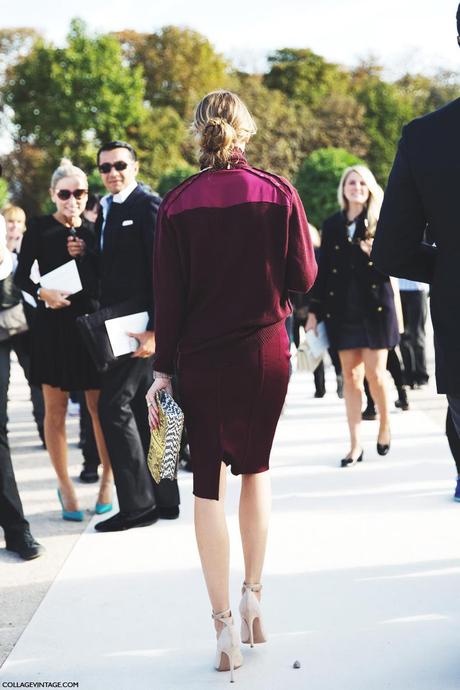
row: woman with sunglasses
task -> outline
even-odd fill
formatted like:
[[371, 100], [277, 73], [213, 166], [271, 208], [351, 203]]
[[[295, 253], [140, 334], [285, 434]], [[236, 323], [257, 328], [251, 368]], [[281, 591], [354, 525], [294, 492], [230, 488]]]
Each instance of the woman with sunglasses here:
[[[96, 508], [97, 514], [111, 511], [113, 478], [108, 454], [98, 416], [98, 404], [100, 383], [98, 373], [80, 337], [76, 324], [77, 317], [96, 310], [97, 277], [89, 255], [96, 240], [91, 223], [82, 218], [88, 195], [88, 183], [85, 173], [67, 159], [63, 159], [51, 178], [50, 195], [56, 207], [56, 213], [32, 219], [24, 236], [15, 281], [20, 288], [34, 297], [38, 303], [37, 315], [32, 333], [31, 382], [42, 386], [45, 404], [45, 419], [44, 424], [46, 445], [58, 479], [58, 494], [64, 520], [82, 521], [83, 517], [68, 470], [65, 422], [69, 393], [72, 389], [85, 391], [86, 403], [91, 416], [97, 447], [104, 468]], [[36, 260], [41, 276], [72, 260], [76, 260], [83, 290], [71, 296], [67, 291], [43, 288], [30, 278], [31, 268]], [[88, 250], [88, 257], [83, 253], [83, 246]]]

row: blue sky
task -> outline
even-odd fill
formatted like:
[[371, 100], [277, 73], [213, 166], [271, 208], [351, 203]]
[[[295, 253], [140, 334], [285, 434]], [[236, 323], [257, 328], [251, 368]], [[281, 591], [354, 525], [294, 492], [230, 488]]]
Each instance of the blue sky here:
[[102, 32], [127, 28], [149, 32], [168, 24], [190, 27], [206, 35], [218, 50], [230, 58], [240, 67], [249, 71], [263, 69], [265, 56], [278, 47], [308, 47], [332, 61], [352, 66], [361, 59], [373, 55], [385, 66], [389, 77], [395, 77], [407, 70], [431, 72], [441, 67], [460, 72], [460, 50], [456, 44], [455, 14], [458, 3], [452, 0], [284, 0], [273, 1], [247, 0], [163, 0], [159, 2], [115, 0], [108, 2], [84, 0], [59, 4], [54, 0], [23, 0], [19, 2], [0, 0], [0, 27], [29, 26], [42, 30], [47, 37], [56, 42], [63, 42], [71, 17], [78, 15], [86, 20], [92, 29]]

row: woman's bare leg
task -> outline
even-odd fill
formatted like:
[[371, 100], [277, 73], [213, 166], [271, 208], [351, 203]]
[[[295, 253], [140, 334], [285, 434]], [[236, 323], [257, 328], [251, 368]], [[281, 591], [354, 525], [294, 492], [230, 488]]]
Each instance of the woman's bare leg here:
[[386, 368], [388, 353], [387, 349], [373, 350], [367, 348], [362, 351], [364, 362], [366, 375], [372, 395], [378, 409], [380, 422], [378, 438], [379, 443], [386, 444], [390, 442], [390, 424], [387, 391], [387, 372]]
[[59, 487], [66, 510], [73, 511], [79, 510], [76, 494], [68, 472], [67, 441], [65, 425], [69, 393], [47, 384], [42, 385], [45, 407], [44, 430], [47, 449], [57, 476]]
[[101, 460], [102, 468], [102, 474], [98, 499], [99, 503], [107, 504], [112, 502], [113, 484], [113, 476], [110, 459], [99, 418], [98, 409], [98, 403], [100, 395], [100, 390], [86, 390], [85, 397], [88, 410], [91, 417], [95, 440], [99, 456]]
[[[260, 583], [265, 556], [271, 505], [271, 487], [269, 471], [259, 473], [242, 475], [242, 482], [239, 509], [239, 521], [245, 566], [245, 582], [249, 584]], [[255, 595], [260, 599], [260, 591]]]
[[[230, 607], [229, 596], [229, 539], [224, 509], [226, 488], [226, 465], [221, 463], [219, 494], [219, 500], [208, 499], [195, 497], [195, 506], [194, 510], [196, 538], [204, 576], [212, 608], [215, 613], [222, 612]], [[220, 630], [223, 624], [215, 621], [216, 630]]]
[[356, 460], [362, 450], [360, 429], [362, 421], [362, 399], [364, 387], [364, 369], [363, 358], [361, 349], [339, 350], [340, 361], [341, 361], [344, 386], [344, 394], [350, 437], [350, 451], [348, 456]]

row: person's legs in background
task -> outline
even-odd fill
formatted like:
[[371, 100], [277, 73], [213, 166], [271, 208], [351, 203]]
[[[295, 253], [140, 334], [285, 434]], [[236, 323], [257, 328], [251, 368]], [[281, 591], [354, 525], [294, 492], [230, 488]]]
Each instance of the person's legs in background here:
[[69, 393], [58, 388], [44, 383], [43, 390], [45, 405], [45, 421], [44, 426], [47, 449], [57, 476], [63, 511], [67, 513], [80, 513], [76, 493], [69, 474], [67, 451], [67, 440], [65, 426]]
[[84, 460], [80, 476], [80, 481], [87, 483], [95, 483], [99, 480], [98, 472], [98, 468], [100, 464], [100, 459], [93, 430], [93, 426], [86, 402], [84, 392], [79, 392], [80, 416], [80, 440], [79, 447], [81, 448]]
[[364, 374], [363, 350], [359, 349], [339, 350], [344, 384], [344, 394], [350, 438], [350, 450], [341, 463], [342, 468], [355, 463], [362, 458], [361, 431], [361, 416]]
[[448, 407], [446, 418], [446, 434], [450, 449], [455, 462], [457, 473], [457, 482], [454, 497], [455, 501], [460, 501], [460, 398], [447, 395]]
[[4, 531], [6, 546], [8, 550], [16, 552], [23, 560], [30, 560], [41, 555], [44, 548], [34, 539], [30, 531], [30, 526], [24, 515], [22, 503], [19, 494], [14, 473], [9, 446], [7, 432], [7, 397], [10, 369], [10, 341], [2, 341], [0, 345], [0, 525]]
[[386, 382], [387, 380], [387, 364], [388, 352], [385, 348], [376, 350], [365, 348], [362, 352], [365, 368], [365, 373], [373, 399], [374, 399], [379, 413], [379, 429], [377, 443], [377, 447], [379, 454], [384, 455], [388, 452], [390, 445], [390, 439], [391, 435]]
[[400, 291], [404, 322], [404, 332], [401, 337], [400, 348], [404, 364], [405, 378], [405, 383], [412, 388], [426, 384], [429, 379], [426, 365], [425, 346], [425, 325], [427, 314], [427, 300], [426, 293], [422, 290], [404, 290]]
[[45, 411], [43, 395], [41, 387], [34, 385], [30, 383], [30, 351], [31, 347], [30, 340], [30, 331], [15, 335], [10, 339], [12, 348], [16, 354], [19, 363], [23, 371], [30, 388], [34, 420], [36, 424], [38, 433], [44, 447], [46, 447], [44, 433], [44, 419]]
[[404, 383], [404, 376], [402, 364], [395, 348], [389, 350], [387, 364], [387, 369], [391, 375], [398, 393], [398, 398], [395, 402], [395, 406], [406, 412], [409, 408], [409, 404]]
[[413, 345], [415, 361], [415, 375], [416, 383], [420, 386], [424, 385], [429, 381], [429, 377], [427, 369], [426, 356], [426, 335], [425, 328], [428, 310], [427, 303], [427, 294], [423, 289], [415, 293], [417, 297], [413, 299], [416, 303], [414, 318], [414, 334]]
[[96, 506], [96, 513], [101, 514], [112, 510], [113, 476], [109, 454], [99, 418], [98, 409], [100, 394], [100, 390], [86, 390], [85, 395], [86, 405], [91, 418], [92, 428], [94, 435], [99, 457], [101, 458], [102, 470], [102, 474]]

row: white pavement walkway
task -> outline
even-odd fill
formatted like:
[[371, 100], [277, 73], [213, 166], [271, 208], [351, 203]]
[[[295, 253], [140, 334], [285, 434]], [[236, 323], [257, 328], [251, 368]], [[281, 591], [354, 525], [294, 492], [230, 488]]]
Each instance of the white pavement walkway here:
[[[365, 462], [353, 468], [338, 469], [338, 461], [347, 449], [343, 402], [336, 398], [329, 372], [329, 392], [323, 400], [313, 400], [311, 375], [294, 375], [272, 458], [273, 514], [264, 581], [263, 606], [269, 638], [268, 644], [244, 650], [245, 664], [235, 675], [239, 690], [460, 690], [459, 504], [453, 503], [454, 471], [440, 423], [423, 411], [417, 411], [417, 391], [411, 395], [413, 411], [392, 413], [393, 440], [390, 455], [381, 459], [375, 449], [377, 422], [365, 422]], [[180, 520], [108, 535], [94, 533], [94, 519], [79, 539], [43, 601], [0, 671], [0, 688], [11, 682], [76, 682], [81, 690], [200, 690], [227, 686], [229, 674], [213, 672], [214, 642], [209, 608], [193, 536], [191, 478], [181, 473], [182, 512]], [[242, 573], [242, 555], [238, 545], [237, 502], [238, 479], [230, 478], [228, 500], [232, 545], [232, 604], [236, 612]], [[295, 659], [301, 662], [301, 669], [292, 669]]]

